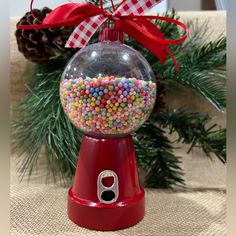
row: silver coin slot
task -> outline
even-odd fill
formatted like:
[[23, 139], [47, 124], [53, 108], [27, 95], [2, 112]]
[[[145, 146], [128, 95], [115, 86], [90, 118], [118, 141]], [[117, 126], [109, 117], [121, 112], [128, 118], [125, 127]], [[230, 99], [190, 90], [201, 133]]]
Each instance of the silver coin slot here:
[[[109, 204], [114, 203], [117, 199], [119, 195], [118, 180], [118, 178], [115, 172], [111, 170], [103, 170], [99, 175], [97, 181], [97, 196], [100, 202], [107, 204]], [[107, 179], [109, 181], [103, 181]], [[107, 184], [104, 183], [108, 182], [107, 183]]]

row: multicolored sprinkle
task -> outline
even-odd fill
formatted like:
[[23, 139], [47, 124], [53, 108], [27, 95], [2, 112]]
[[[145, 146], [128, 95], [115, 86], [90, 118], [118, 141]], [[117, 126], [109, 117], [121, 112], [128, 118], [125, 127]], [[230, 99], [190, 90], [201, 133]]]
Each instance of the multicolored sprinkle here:
[[60, 86], [60, 94], [62, 106], [73, 124], [86, 133], [101, 135], [112, 135], [127, 134], [137, 129], [147, 120], [154, 105], [156, 96], [156, 84], [151, 81], [145, 81], [134, 78], [120, 78], [111, 76], [109, 77], [87, 78], [68, 79], [62, 80]]

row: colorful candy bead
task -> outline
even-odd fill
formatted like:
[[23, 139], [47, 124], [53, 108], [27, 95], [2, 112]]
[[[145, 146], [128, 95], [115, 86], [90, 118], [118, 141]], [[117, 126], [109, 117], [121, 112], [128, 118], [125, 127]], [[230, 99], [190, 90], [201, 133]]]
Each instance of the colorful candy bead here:
[[154, 105], [156, 96], [156, 84], [151, 81], [145, 81], [134, 78], [120, 78], [112, 76], [108, 77], [88, 78], [85, 79], [81, 78], [65, 80], [62, 80], [60, 86], [60, 95], [63, 108], [72, 122], [80, 129], [86, 133], [102, 135], [116, 135], [129, 133], [140, 127], [147, 119]]

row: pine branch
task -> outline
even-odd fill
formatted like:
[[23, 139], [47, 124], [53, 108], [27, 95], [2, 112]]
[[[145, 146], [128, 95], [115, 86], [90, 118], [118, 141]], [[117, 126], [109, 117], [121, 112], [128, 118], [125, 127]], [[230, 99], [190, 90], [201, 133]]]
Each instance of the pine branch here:
[[[76, 157], [78, 152], [80, 136], [75, 128], [64, 114], [60, 104], [59, 91], [58, 89], [61, 76], [65, 66], [60, 66], [59, 60], [55, 64], [48, 66], [44, 65], [36, 67], [33, 75], [28, 76], [33, 78], [32, 82], [29, 86], [30, 88], [30, 92], [23, 102], [17, 107], [18, 115], [17, 120], [14, 120], [12, 124], [12, 129], [15, 140], [13, 144], [13, 150], [18, 153], [22, 160], [19, 169], [23, 176], [27, 170], [30, 177], [37, 164], [42, 146], [46, 146], [46, 152], [45, 157], [47, 161], [50, 172], [54, 174], [54, 178], [56, 179], [55, 173], [61, 173], [60, 178], [65, 179], [73, 177], [74, 171], [74, 166], [76, 162]], [[57, 172], [59, 168], [61, 171]]]
[[224, 36], [214, 42], [210, 42], [203, 45], [199, 47], [193, 48], [190, 52], [190, 48], [181, 53], [177, 54], [176, 57], [180, 66], [180, 70], [177, 74], [172, 66], [171, 68], [171, 61], [167, 59], [167, 64], [161, 72], [163, 78], [167, 78], [166, 83], [173, 81], [179, 82], [195, 90], [214, 105], [219, 111], [224, 111], [226, 104], [226, 90], [225, 83], [226, 75], [225, 71], [217, 70], [217, 68], [225, 64], [225, 60], [226, 54], [225, 55], [226, 40]]
[[149, 187], [160, 188], [170, 188], [174, 186], [184, 186], [183, 171], [180, 165], [181, 161], [180, 157], [174, 155], [173, 150], [172, 144], [165, 135], [165, 133], [162, 129], [158, 128], [150, 122], [146, 122], [142, 127], [137, 133], [134, 138], [134, 142], [137, 155], [137, 159], [138, 163], [146, 172], [145, 186]]
[[196, 90], [215, 106], [217, 109], [223, 112], [225, 110], [226, 104], [226, 90], [225, 83], [218, 79], [220, 79], [225, 77], [225, 72], [219, 71], [200, 70], [198, 69], [194, 70], [188, 69], [192, 71], [191, 72], [187, 71], [182, 71], [180, 75], [175, 78], [183, 83], [183, 84], [188, 86]]
[[177, 59], [178, 59], [181, 65], [186, 65], [186, 64], [192, 68], [196, 68], [196, 67], [202, 70], [209, 70], [217, 68], [226, 64], [226, 38], [227, 37], [223, 36], [213, 41], [209, 42], [202, 44], [203, 43], [193, 46], [195, 47], [189, 47], [185, 48], [185, 51], [179, 54], [178, 55]]
[[162, 128], [168, 128], [170, 133], [177, 132], [179, 137], [176, 141], [183, 143], [190, 144], [189, 152], [195, 147], [201, 148], [207, 156], [212, 158], [213, 155], [217, 156], [221, 162], [226, 163], [226, 129], [215, 129], [218, 125], [214, 124], [208, 127], [211, 119], [208, 115], [203, 115], [197, 112], [188, 112], [182, 109], [179, 110], [170, 110], [151, 117], [151, 122], [159, 124]]
[[206, 143], [210, 144], [202, 147], [207, 156], [211, 156], [212, 151], [223, 163], [226, 163], [226, 129], [224, 128], [225, 129], [220, 129], [215, 131], [209, 132], [209, 133], [206, 138]]

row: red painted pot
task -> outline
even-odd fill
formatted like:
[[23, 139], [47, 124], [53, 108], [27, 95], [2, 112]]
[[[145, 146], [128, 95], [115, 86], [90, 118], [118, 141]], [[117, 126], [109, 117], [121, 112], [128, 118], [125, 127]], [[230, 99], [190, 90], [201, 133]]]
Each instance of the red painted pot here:
[[82, 142], [78, 159], [78, 163], [75, 176], [72, 187], [68, 190], [68, 217], [75, 223], [86, 228], [98, 230], [115, 230], [125, 228], [133, 225], [140, 221], [144, 216], [145, 207], [144, 198], [144, 190], [140, 187], [133, 143], [131, 136], [115, 138], [99, 138], [84, 136]]

